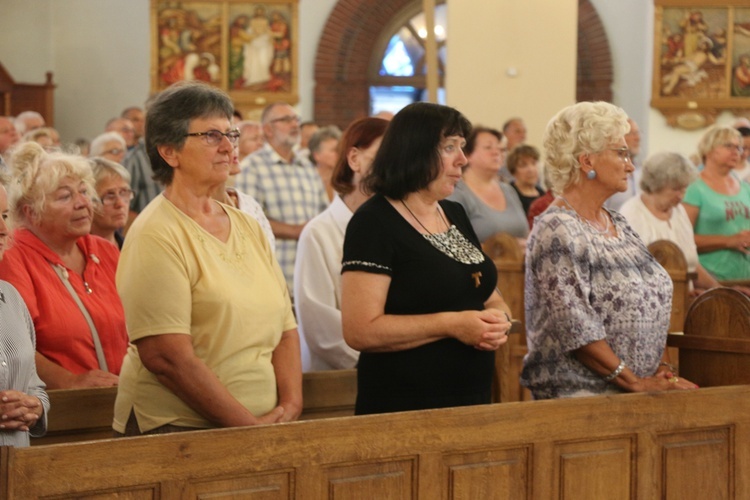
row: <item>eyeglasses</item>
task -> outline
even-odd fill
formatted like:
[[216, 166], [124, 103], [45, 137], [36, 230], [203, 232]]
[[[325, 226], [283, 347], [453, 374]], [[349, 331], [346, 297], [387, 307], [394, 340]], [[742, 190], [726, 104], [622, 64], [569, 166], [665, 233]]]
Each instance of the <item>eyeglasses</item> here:
[[730, 143], [726, 143], [721, 145], [722, 146], [726, 148], [732, 150], [736, 150], [741, 155], [744, 151], [744, 147], [737, 144]]
[[106, 151], [103, 151], [102, 154], [107, 154], [115, 156], [118, 155], [122, 154], [124, 151], [123, 149], [118, 148], [114, 148]]
[[287, 125], [295, 122], [298, 123], [301, 121], [301, 117], [294, 115], [290, 115], [282, 117], [281, 117], [270, 120], [270, 123], [275, 123], [282, 122]]
[[204, 132], [187, 133], [185, 137], [193, 136], [196, 137], [203, 137], [207, 145], [216, 146], [220, 144], [223, 137], [227, 138], [231, 144], [236, 145], [240, 137], [240, 133], [238, 129], [233, 129], [228, 132], [224, 133], [217, 130], [211, 130]]
[[623, 147], [619, 148], [607, 148], [610, 150], [616, 152], [621, 161], [626, 162], [632, 162], [631, 152], [630, 151], [628, 147]]
[[128, 204], [134, 197], [134, 192], [129, 189], [121, 189], [116, 192], [112, 191], [108, 191], [100, 197], [101, 204], [107, 206], [111, 206], [115, 205], [118, 199]]

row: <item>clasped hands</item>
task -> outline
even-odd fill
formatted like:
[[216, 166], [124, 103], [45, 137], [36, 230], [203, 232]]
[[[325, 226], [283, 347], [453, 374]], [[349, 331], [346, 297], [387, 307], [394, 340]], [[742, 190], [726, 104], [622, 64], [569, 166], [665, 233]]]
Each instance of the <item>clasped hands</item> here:
[[471, 345], [480, 350], [491, 351], [496, 350], [507, 341], [507, 334], [511, 327], [511, 323], [508, 319], [506, 315], [502, 310], [493, 308], [489, 308], [479, 311], [464, 311], [460, 313], [460, 324], [457, 330], [456, 338], [467, 345]]
[[22, 392], [13, 390], [7, 390], [5, 391], [0, 391], [0, 431], [27, 431], [34, 426], [43, 413], [43, 406], [38, 397], [28, 395]]

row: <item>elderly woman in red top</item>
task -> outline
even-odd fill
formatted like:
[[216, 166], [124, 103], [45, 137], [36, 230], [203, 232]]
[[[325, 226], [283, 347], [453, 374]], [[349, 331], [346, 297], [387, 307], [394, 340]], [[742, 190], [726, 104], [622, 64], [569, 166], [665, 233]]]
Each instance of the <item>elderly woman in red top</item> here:
[[14, 233], [14, 244], [6, 253], [0, 265], [0, 278], [9, 282], [19, 291], [29, 310], [37, 335], [36, 370], [49, 389], [117, 385], [120, 368], [128, 343], [123, 309], [115, 287], [114, 278], [119, 252], [116, 246], [98, 237], [89, 235], [93, 216], [93, 175], [88, 161], [81, 157], [60, 153], [47, 153], [37, 143], [25, 143], [18, 148], [12, 158], [13, 183], [10, 195], [10, 210], [19, 228]]

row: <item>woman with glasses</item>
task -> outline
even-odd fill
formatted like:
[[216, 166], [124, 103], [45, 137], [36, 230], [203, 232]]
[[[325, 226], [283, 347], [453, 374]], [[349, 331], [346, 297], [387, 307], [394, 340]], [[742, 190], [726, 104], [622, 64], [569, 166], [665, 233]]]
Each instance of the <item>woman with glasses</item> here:
[[531, 391], [535, 399], [585, 396], [598, 394], [695, 388], [694, 384], [677, 376], [669, 363], [666, 341], [670, 315], [672, 291], [671, 279], [620, 214], [608, 211], [603, 205], [610, 195], [627, 190], [629, 176], [635, 170], [624, 137], [630, 127], [623, 109], [604, 102], [582, 102], [561, 110], [548, 124], [544, 138], [547, 172], [556, 199], [545, 212], [536, 218], [526, 251], [525, 303], [528, 353], [525, 357], [521, 380]]
[[91, 162], [95, 181], [95, 187], [98, 198], [94, 211], [94, 216], [91, 229], [91, 233], [107, 240], [121, 248], [124, 240], [122, 233], [128, 218], [130, 202], [134, 196], [133, 192], [130, 188], [130, 174], [123, 166], [103, 158], [93, 158]]
[[718, 280], [750, 280], [750, 184], [740, 181], [732, 172], [740, 163], [743, 150], [741, 134], [734, 128], [727, 126], [714, 126], [705, 133], [698, 144], [698, 152], [704, 165], [698, 179], [688, 187], [683, 203], [688, 216], [694, 228], [695, 240], [701, 265]]
[[124, 314], [114, 281], [119, 252], [115, 246], [90, 233], [93, 216], [94, 181], [89, 161], [79, 156], [56, 152], [48, 153], [38, 144], [29, 142], [20, 145], [11, 158], [13, 178], [10, 194], [10, 211], [19, 228], [13, 234], [13, 244], [0, 264], [0, 278], [9, 282], [19, 291], [29, 310], [37, 335], [36, 362], [38, 374], [50, 389], [117, 385], [119, 373], [128, 342]]
[[156, 179], [167, 187], [143, 210], [128, 231], [117, 273], [117, 284], [124, 304], [131, 344], [125, 359], [115, 405], [114, 428], [119, 434], [134, 435], [285, 422], [296, 419], [301, 414], [302, 402], [300, 349], [295, 320], [283, 275], [257, 222], [247, 214], [215, 200], [212, 195], [225, 183], [232, 168], [239, 132], [231, 126], [233, 105], [226, 93], [200, 82], [182, 82], [169, 87], [153, 100], [146, 116], [146, 146]]

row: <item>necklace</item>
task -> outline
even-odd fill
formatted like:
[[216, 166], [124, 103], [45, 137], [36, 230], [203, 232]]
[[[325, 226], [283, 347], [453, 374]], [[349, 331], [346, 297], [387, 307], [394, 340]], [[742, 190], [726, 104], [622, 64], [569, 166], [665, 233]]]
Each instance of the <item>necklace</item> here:
[[[400, 200], [406, 209], [410, 214], [416, 221], [430, 236], [434, 236], [434, 234], [426, 228], [411, 210], [405, 202], [404, 200]], [[437, 213], [444, 224], [445, 224], [446, 228], [450, 229], [450, 227], [445, 220], [442, 215], [439, 208], [440, 207], [436, 208]]]
[[[435, 249], [454, 260], [463, 264], [478, 264], [484, 262], [485, 258], [484, 254], [461, 233], [455, 225], [449, 225], [438, 207], [437, 212], [441, 220], [449, 229], [443, 233], [433, 233], [428, 230], [415, 215], [404, 201], [400, 200], [408, 212], [427, 233], [427, 234], [420, 233]], [[479, 279], [482, 275], [475, 272], [472, 277], [477, 288], [479, 285]]]
[[[569, 208], [575, 212], [579, 219], [583, 220], [585, 222], [595, 231], [599, 234], [608, 234], [610, 227], [610, 221], [609, 217], [605, 216], [605, 222], [603, 230], [595, 225], [588, 219], [582, 216], [571, 204], [563, 195], [559, 195], [559, 197]], [[598, 215], [596, 223], [599, 224]]]

